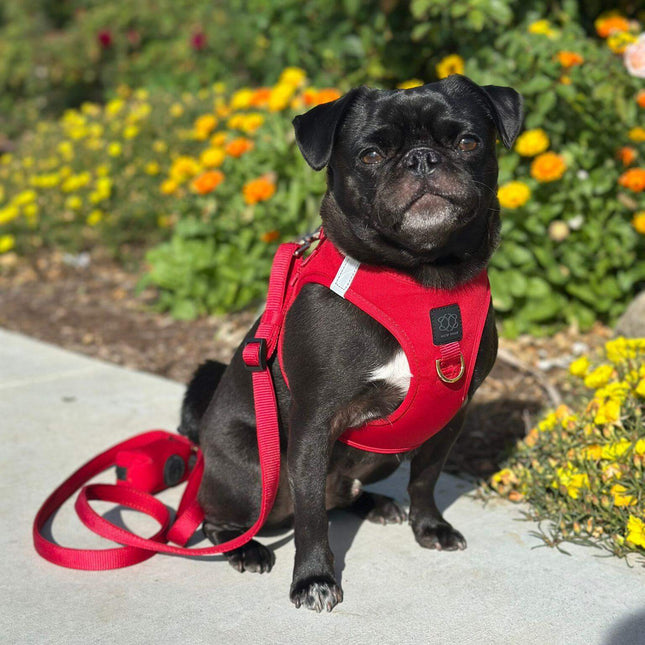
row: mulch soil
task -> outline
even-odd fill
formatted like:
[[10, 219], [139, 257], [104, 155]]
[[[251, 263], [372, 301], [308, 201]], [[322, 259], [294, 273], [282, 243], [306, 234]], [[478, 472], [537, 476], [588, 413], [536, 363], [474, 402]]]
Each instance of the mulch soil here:
[[[154, 373], [183, 383], [187, 382], [196, 366], [207, 358], [228, 362], [247, 330], [258, 315], [258, 311], [248, 311], [190, 321], [179, 321], [151, 309], [156, 295], [150, 288], [136, 294], [137, 270], [127, 270], [106, 256], [94, 251], [87, 266], [79, 268], [76, 261], [57, 252], [48, 252], [29, 263], [10, 254], [3, 256], [0, 272], [0, 326], [62, 347], [131, 368]], [[465, 428], [450, 456], [446, 471], [484, 478], [495, 472], [510, 448], [537, 420], [542, 410], [552, 404], [543, 381], [565, 395], [568, 385], [564, 365], [574, 343], [594, 349], [610, 336], [610, 330], [599, 325], [586, 335], [569, 330], [547, 339], [523, 337], [513, 341], [502, 340], [500, 344], [504, 358], [499, 358], [491, 374], [479, 390], [471, 406]]]

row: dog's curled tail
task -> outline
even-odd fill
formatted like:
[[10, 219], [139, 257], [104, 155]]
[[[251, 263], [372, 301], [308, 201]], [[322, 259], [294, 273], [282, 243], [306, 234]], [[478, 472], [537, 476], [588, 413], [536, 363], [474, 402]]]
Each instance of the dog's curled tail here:
[[219, 361], [207, 360], [199, 366], [193, 375], [187, 387], [182, 403], [180, 424], [177, 430], [179, 434], [185, 435], [197, 445], [199, 437], [199, 424], [225, 371], [227, 366]]

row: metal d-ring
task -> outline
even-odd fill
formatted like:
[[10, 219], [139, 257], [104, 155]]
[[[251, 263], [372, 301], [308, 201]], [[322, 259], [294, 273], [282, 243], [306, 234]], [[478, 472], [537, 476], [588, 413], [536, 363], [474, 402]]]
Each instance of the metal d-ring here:
[[458, 374], [455, 378], [450, 378], [445, 375], [442, 370], [441, 363], [441, 359], [436, 359], [436, 368], [437, 374], [442, 381], [448, 384], [455, 383], [461, 379], [464, 374], [465, 370], [465, 363], [464, 358], [462, 353], [460, 353], [460, 369]]

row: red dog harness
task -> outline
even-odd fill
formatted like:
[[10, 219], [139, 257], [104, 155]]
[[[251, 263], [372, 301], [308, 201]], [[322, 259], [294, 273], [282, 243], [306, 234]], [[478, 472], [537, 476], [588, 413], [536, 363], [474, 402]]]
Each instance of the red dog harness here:
[[[344, 256], [321, 233], [321, 241], [312, 253], [295, 270], [288, 284], [286, 310], [290, 308], [304, 285], [314, 283], [324, 285], [375, 319], [396, 338], [406, 356], [412, 376], [407, 394], [400, 407], [385, 419], [372, 421], [358, 428], [349, 428], [339, 440], [356, 448], [379, 453], [395, 453], [409, 451], [418, 447], [444, 427], [460, 409], [467, 396], [490, 303], [490, 287], [485, 270], [468, 283], [450, 290], [427, 288], [400, 272], [361, 264], [349, 257]], [[280, 334], [278, 355], [283, 375], [287, 381], [282, 359], [283, 334]]]
[[[64, 481], [45, 501], [35, 517], [32, 534], [35, 548], [42, 557], [58, 565], [76, 569], [99, 570], [118, 568], [141, 562], [158, 552], [177, 555], [206, 555], [228, 552], [244, 545], [257, 534], [271, 511], [279, 485], [280, 457], [278, 411], [268, 360], [274, 356], [281, 336], [285, 315], [305, 283], [321, 283], [368, 313], [393, 334], [406, 354], [412, 375], [408, 392], [402, 404], [389, 418], [346, 431], [341, 440], [360, 449], [389, 453], [414, 449], [439, 430], [456, 414], [467, 395], [491, 296], [485, 271], [465, 286], [449, 291], [426, 289], [400, 273], [362, 265], [342, 255], [320, 233], [320, 243], [306, 259], [302, 255], [317, 236], [308, 237], [304, 244], [288, 243], [280, 245], [273, 262], [266, 305], [254, 338], [247, 340], [241, 357], [252, 374], [262, 489], [260, 513], [254, 525], [237, 538], [209, 548], [188, 549], [184, 546], [205, 517], [196, 499], [203, 471], [203, 454], [184, 437], [159, 430], [141, 434], [112, 447], [89, 461]], [[124, 546], [102, 550], [68, 548], [55, 543], [43, 535], [43, 528], [55, 513], [75, 492], [79, 491], [75, 506], [81, 521], [93, 531]], [[110, 501], [146, 513], [157, 520], [162, 528], [149, 539], [140, 537], [100, 516], [90, 505], [90, 500]], [[151, 494], [188, 480], [174, 523], [170, 523], [168, 509]], [[116, 464], [118, 484], [86, 484], [95, 476]]]

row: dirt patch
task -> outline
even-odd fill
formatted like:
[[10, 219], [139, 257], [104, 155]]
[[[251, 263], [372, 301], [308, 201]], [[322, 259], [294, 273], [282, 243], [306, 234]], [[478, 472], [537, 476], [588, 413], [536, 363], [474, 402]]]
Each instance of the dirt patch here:
[[[136, 294], [137, 275], [135, 261], [133, 271], [127, 271], [109, 258], [94, 254], [87, 265], [82, 258], [65, 256], [59, 253], [42, 254], [31, 266], [6, 255], [0, 276], [0, 326], [75, 351], [132, 368], [155, 373], [186, 384], [196, 366], [207, 358], [227, 362], [259, 312], [251, 311], [190, 321], [178, 321], [150, 309], [156, 295], [152, 289]], [[485, 477], [495, 472], [508, 450], [535, 422], [540, 411], [550, 404], [544, 385], [536, 374], [561, 391], [566, 389], [566, 360], [576, 342], [580, 350], [600, 345], [610, 334], [607, 328], [598, 325], [592, 333], [582, 336], [570, 330], [549, 339], [522, 338], [516, 341], [501, 341], [501, 349], [530, 368], [524, 371], [499, 358], [492, 373], [478, 392], [471, 408], [464, 431], [450, 457], [447, 470]]]

